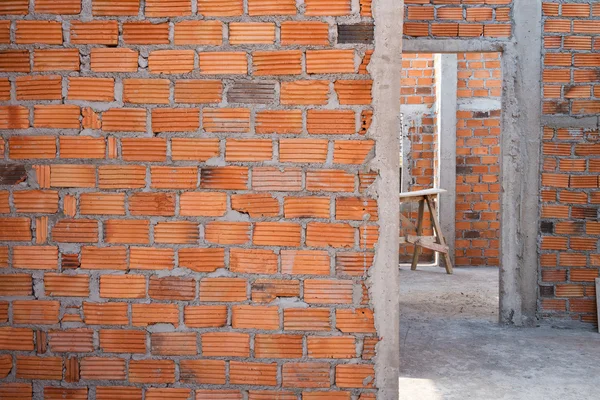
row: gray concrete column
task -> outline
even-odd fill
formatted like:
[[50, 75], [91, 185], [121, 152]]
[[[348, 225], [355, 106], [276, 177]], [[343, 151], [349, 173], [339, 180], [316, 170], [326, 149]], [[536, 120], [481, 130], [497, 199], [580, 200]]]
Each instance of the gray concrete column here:
[[450, 249], [449, 254], [454, 264], [455, 249], [456, 179], [456, 140], [457, 108], [457, 88], [458, 84], [457, 71], [457, 54], [436, 54], [434, 62], [435, 68], [436, 95], [437, 131], [438, 145], [437, 151], [438, 167], [436, 171], [436, 187], [447, 190], [447, 193], [441, 194], [438, 208], [440, 224], [447, 243]]
[[373, 81], [372, 95], [373, 99], [373, 122], [368, 134], [376, 140], [376, 154], [371, 167], [379, 173], [376, 185], [379, 210], [379, 240], [376, 246], [376, 254], [369, 278], [369, 294], [374, 310], [375, 326], [380, 340], [376, 346], [375, 365], [376, 369], [375, 384], [379, 391], [377, 398], [381, 400], [394, 400], [398, 398], [400, 333], [399, 326], [399, 288], [400, 280], [398, 264], [399, 260], [399, 209], [400, 105], [400, 86], [402, 62], [402, 40], [404, 5], [404, 0], [378, 0], [373, 3], [375, 26], [375, 48], [369, 68]]
[[531, 326], [535, 324], [537, 308], [537, 268], [538, 264], [537, 243], [539, 220], [539, 182], [542, 129], [541, 124], [542, 109], [541, 92], [542, 15], [541, 0], [515, 0], [513, 4], [513, 31], [512, 46], [507, 46], [502, 58], [503, 78], [501, 153], [501, 175], [502, 195], [501, 199], [500, 280], [500, 322], [522, 326]]

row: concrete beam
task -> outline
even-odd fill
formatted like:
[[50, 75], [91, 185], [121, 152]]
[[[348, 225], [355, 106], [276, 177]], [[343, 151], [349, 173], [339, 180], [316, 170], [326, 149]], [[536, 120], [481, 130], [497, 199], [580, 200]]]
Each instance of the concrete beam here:
[[377, 141], [375, 147], [376, 154], [371, 166], [379, 173], [376, 184], [379, 212], [379, 240], [376, 246], [376, 254], [369, 278], [369, 293], [374, 312], [375, 326], [380, 340], [376, 346], [375, 366], [376, 370], [375, 385], [379, 391], [377, 398], [381, 400], [394, 400], [398, 398], [399, 373], [400, 360], [399, 301], [399, 243], [398, 239], [399, 225], [400, 120], [400, 86], [402, 62], [402, 41], [399, 36], [403, 30], [404, 0], [379, 0], [372, 3], [375, 23], [375, 49], [368, 68], [373, 80], [372, 96], [373, 100], [373, 122], [368, 134]]
[[522, 326], [533, 326], [536, 320], [537, 304], [537, 277], [538, 273], [537, 242], [539, 222], [539, 179], [542, 130], [540, 124], [542, 113], [541, 84], [542, 22], [541, 0], [515, 0], [513, 4], [513, 46], [505, 46], [502, 59], [503, 79], [501, 154], [501, 183], [502, 187], [501, 208], [500, 301], [500, 322]]
[[438, 147], [437, 151], [438, 165], [436, 173], [436, 186], [449, 191], [440, 196], [440, 203], [438, 209], [441, 228], [450, 250], [449, 254], [454, 264], [455, 250], [455, 239], [456, 187], [456, 135], [457, 113], [457, 88], [458, 84], [457, 73], [457, 54], [436, 54], [434, 63], [435, 67], [437, 126]]
[[591, 129], [598, 129], [600, 126], [600, 117], [583, 117], [579, 118], [570, 116], [543, 116], [542, 119], [542, 125], [554, 128], [562, 128], [577, 127]]
[[492, 39], [476, 38], [478, 39], [421, 39], [403, 39], [403, 52], [408, 53], [453, 53], [476, 52], [503, 52], [507, 46], [512, 44], [507, 41], [503, 41]]
[[467, 98], [465, 99], [460, 99], [457, 104], [458, 110], [465, 111], [473, 111], [475, 112], [480, 111], [484, 111], [501, 110], [502, 106], [501, 99], [491, 98]]

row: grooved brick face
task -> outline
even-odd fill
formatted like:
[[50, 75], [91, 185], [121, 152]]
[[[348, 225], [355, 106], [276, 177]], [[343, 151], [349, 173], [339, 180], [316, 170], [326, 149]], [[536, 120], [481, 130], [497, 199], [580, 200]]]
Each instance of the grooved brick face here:
[[129, 22], [123, 24], [123, 39], [126, 43], [133, 44], [169, 44], [169, 25], [165, 23], [153, 23], [146, 21], [141, 21], [139, 22]]
[[[565, 317], [586, 322], [596, 322], [595, 295], [595, 280], [600, 269], [600, 261], [597, 257], [597, 237], [599, 232], [597, 218], [597, 206], [600, 202], [596, 194], [599, 188], [597, 159], [600, 152], [597, 145], [598, 132], [575, 127], [567, 128], [544, 127], [542, 153], [543, 169], [540, 179], [541, 205], [540, 244], [538, 250], [540, 254], [539, 273], [541, 277], [540, 294], [542, 298], [540, 314], [544, 317]], [[563, 12], [584, 14], [584, 8], [563, 8]]]
[[0, 21], [0, 43], [5, 44], [9, 44], [10, 42], [10, 21]]
[[118, 25], [116, 21], [95, 21], [87, 22], [73, 21], [71, 24], [70, 38], [72, 43], [77, 44], [93, 44], [116, 45], [118, 41]]
[[37, 13], [48, 14], [53, 14], [70, 15], [79, 14], [81, 10], [81, 2], [78, 0], [66, 0], [59, 2], [55, 2], [51, 0], [40, 0], [35, 2], [35, 10]]
[[230, 43], [234, 45], [245, 44], [272, 44], [275, 40], [275, 25], [272, 23], [237, 23], [233, 22], [229, 24], [229, 37]]
[[570, 1], [564, 1], [556, 4], [546, 2], [543, 7], [544, 45], [542, 57], [544, 65], [543, 78], [543, 113], [549, 115], [565, 115], [580, 116], [597, 114], [600, 108], [600, 101], [595, 84], [598, 80], [597, 71], [600, 61], [598, 41], [597, 4], [580, 4]]
[[[405, 5], [404, 37], [430, 37], [434, 38], [453, 37], [463, 38], [476, 37], [498, 38], [504, 40], [511, 37], [510, 15], [512, 11], [512, 0], [485, 1], [481, 0], [457, 1], [413, 0], [406, 0]], [[365, 4], [364, 11], [369, 13], [370, 7]], [[436, 7], [441, 4], [449, 6], [445, 7]]]
[[60, 22], [52, 21], [17, 21], [16, 26], [16, 44], [31, 44], [38, 43], [59, 45], [63, 43], [62, 30], [62, 26]]
[[[374, 346], [378, 339], [365, 287], [378, 233], [377, 193], [365, 190], [376, 175], [365, 167], [375, 152], [369, 125], [372, 115], [372, 81], [366, 68], [374, 48], [368, 33], [373, 23], [368, 0], [354, 7], [349, 0], [307, 0], [302, 7], [292, 0], [92, 0], [85, 3], [79, 0], [0, 0], [0, 44], [0, 159], [0, 351], [0, 398], [99, 399], [293, 400], [376, 396], [372, 383]], [[579, 272], [575, 289], [567, 285], [556, 293], [576, 296], [594, 275]], [[567, 183], [586, 191], [591, 182], [569, 177]], [[469, 24], [486, 23], [487, 13], [474, 13]], [[599, 230], [592, 225], [577, 236], [584, 239]], [[580, 57], [577, 62], [589, 69], [594, 60]], [[493, 17], [498, 18], [501, 5], [489, 5]], [[575, 240], [578, 247], [589, 248], [587, 240]], [[592, 29], [580, 24], [578, 32]]]
[[175, 24], [174, 37], [174, 41], [176, 45], [190, 45], [194, 44], [211, 45], [221, 45], [222, 41], [222, 22], [218, 21], [182, 21]]
[[301, 133], [302, 129], [302, 114], [300, 110], [277, 110], [273, 111], [261, 111], [256, 113], [255, 128], [257, 133], [267, 134], [268, 133], [295, 134]]
[[148, 68], [151, 73], [156, 74], [183, 74], [191, 72], [194, 67], [194, 52], [191, 50], [156, 50], [151, 52], [148, 59]]
[[315, 21], [300, 22], [292, 21], [287, 21], [281, 23], [281, 42], [283, 46], [292, 45], [329, 45], [329, 25], [326, 23]]
[[0, 287], [0, 292], [3, 296], [8, 295], [30, 295], [32, 291], [30, 287], [32, 280], [30, 275], [24, 274], [16, 274], [10, 276], [3, 280], [2, 284]]
[[244, 195], [232, 195], [231, 200], [231, 206], [233, 210], [247, 213], [251, 216], [255, 217], [268, 216], [275, 216], [279, 215], [279, 202], [269, 194], [246, 194]]

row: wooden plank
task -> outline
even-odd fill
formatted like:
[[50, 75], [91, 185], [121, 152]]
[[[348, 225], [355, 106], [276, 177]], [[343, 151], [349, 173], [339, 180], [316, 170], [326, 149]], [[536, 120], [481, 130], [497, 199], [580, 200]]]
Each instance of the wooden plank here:
[[416, 226], [405, 216], [401, 213], [400, 214], [400, 220], [404, 223], [408, 225], [407, 227], [402, 226], [402, 228], [407, 228], [416, 229]]
[[437, 243], [437, 237], [435, 236], [422, 236], [410, 235], [406, 235], [405, 237], [407, 240], [407, 242], [412, 243], [417, 240], [421, 240], [426, 241], [433, 242]]
[[[419, 206], [417, 224], [417, 228], [416, 232], [417, 236], [422, 236], [423, 221], [425, 201], [419, 201]], [[420, 246], [415, 245], [411, 266], [411, 270], [416, 270], [421, 250]]]
[[419, 201], [424, 201], [426, 198], [426, 196], [411, 196], [407, 197], [402, 197], [399, 199], [401, 204], [404, 203], [413, 203]]
[[[446, 246], [446, 244], [437, 215], [435, 206], [433, 200], [432, 196], [427, 196], [426, 200], [430, 211], [431, 219], [433, 223], [436, 235], [437, 235], [439, 244]], [[453, 274], [453, 268], [451, 260], [448, 251], [442, 254], [444, 255], [445, 266], [447, 274]]]
[[407, 198], [425, 196], [435, 195], [448, 192], [444, 189], [439, 189], [436, 188], [432, 189], [428, 189], [410, 192], [399, 193], [399, 197], [402, 198]]
[[407, 243], [413, 244], [422, 247], [438, 252], [447, 254], [450, 248], [446, 245], [436, 243], [437, 237], [432, 237], [418, 236], [408, 235], [405, 239]]

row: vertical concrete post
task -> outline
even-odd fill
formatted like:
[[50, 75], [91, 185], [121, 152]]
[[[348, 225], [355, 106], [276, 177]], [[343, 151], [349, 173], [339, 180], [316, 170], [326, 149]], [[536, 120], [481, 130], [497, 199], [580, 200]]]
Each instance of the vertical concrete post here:
[[437, 134], [438, 142], [437, 151], [438, 167], [436, 173], [436, 187], [447, 190], [447, 193], [441, 194], [438, 208], [440, 224], [447, 243], [450, 249], [450, 256], [454, 264], [455, 250], [454, 252], [455, 242], [456, 162], [457, 84], [457, 54], [436, 54], [434, 62], [435, 68], [436, 94]]
[[405, 107], [401, 106], [401, 113], [405, 114], [402, 122], [401, 139], [400, 137], [401, 145], [401, 161], [402, 165], [401, 188], [401, 192], [405, 192], [408, 191], [410, 186], [412, 173], [412, 160], [411, 158], [412, 146], [410, 134], [410, 123], [413, 121], [407, 116]]
[[376, 155], [371, 166], [379, 172], [376, 186], [379, 208], [379, 239], [376, 249], [376, 255], [370, 276], [369, 285], [370, 296], [374, 310], [375, 326], [380, 340], [376, 347], [375, 367], [376, 371], [375, 383], [379, 391], [378, 400], [393, 400], [398, 398], [399, 358], [400, 333], [399, 328], [399, 241], [399, 196], [400, 118], [400, 87], [402, 60], [402, 40], [404, 5], [404, 0], [377, 0], [372, 4], [375, 22], [375, 48], [369, 68], [373, 81], [372, 95], [374, 112], [372, 125], [369, 133], [376, 141]]
[[[600, 322], [600, 278], [596, 278], [595, 281], [596, 295], [597, 313], [598, 319]], [[598, 331], [600, 334], [600, 324], [598, 327]], [[599, 126], [600, 124], [600, 117], [599, 119]]]
[[537, 242], [539, 219], [539, 182], [541, 139], [541, 81], [542, 21], [541, 0], [515, 0], [513, 4], [513, 38], [511, 46], [507, 46], [503, 56], [503, 107], [501, 149], [501, 182], [502, 188], [501, 215], [500, 322], [522, 326], [530, 326], [535, 323], [537, 302]]

